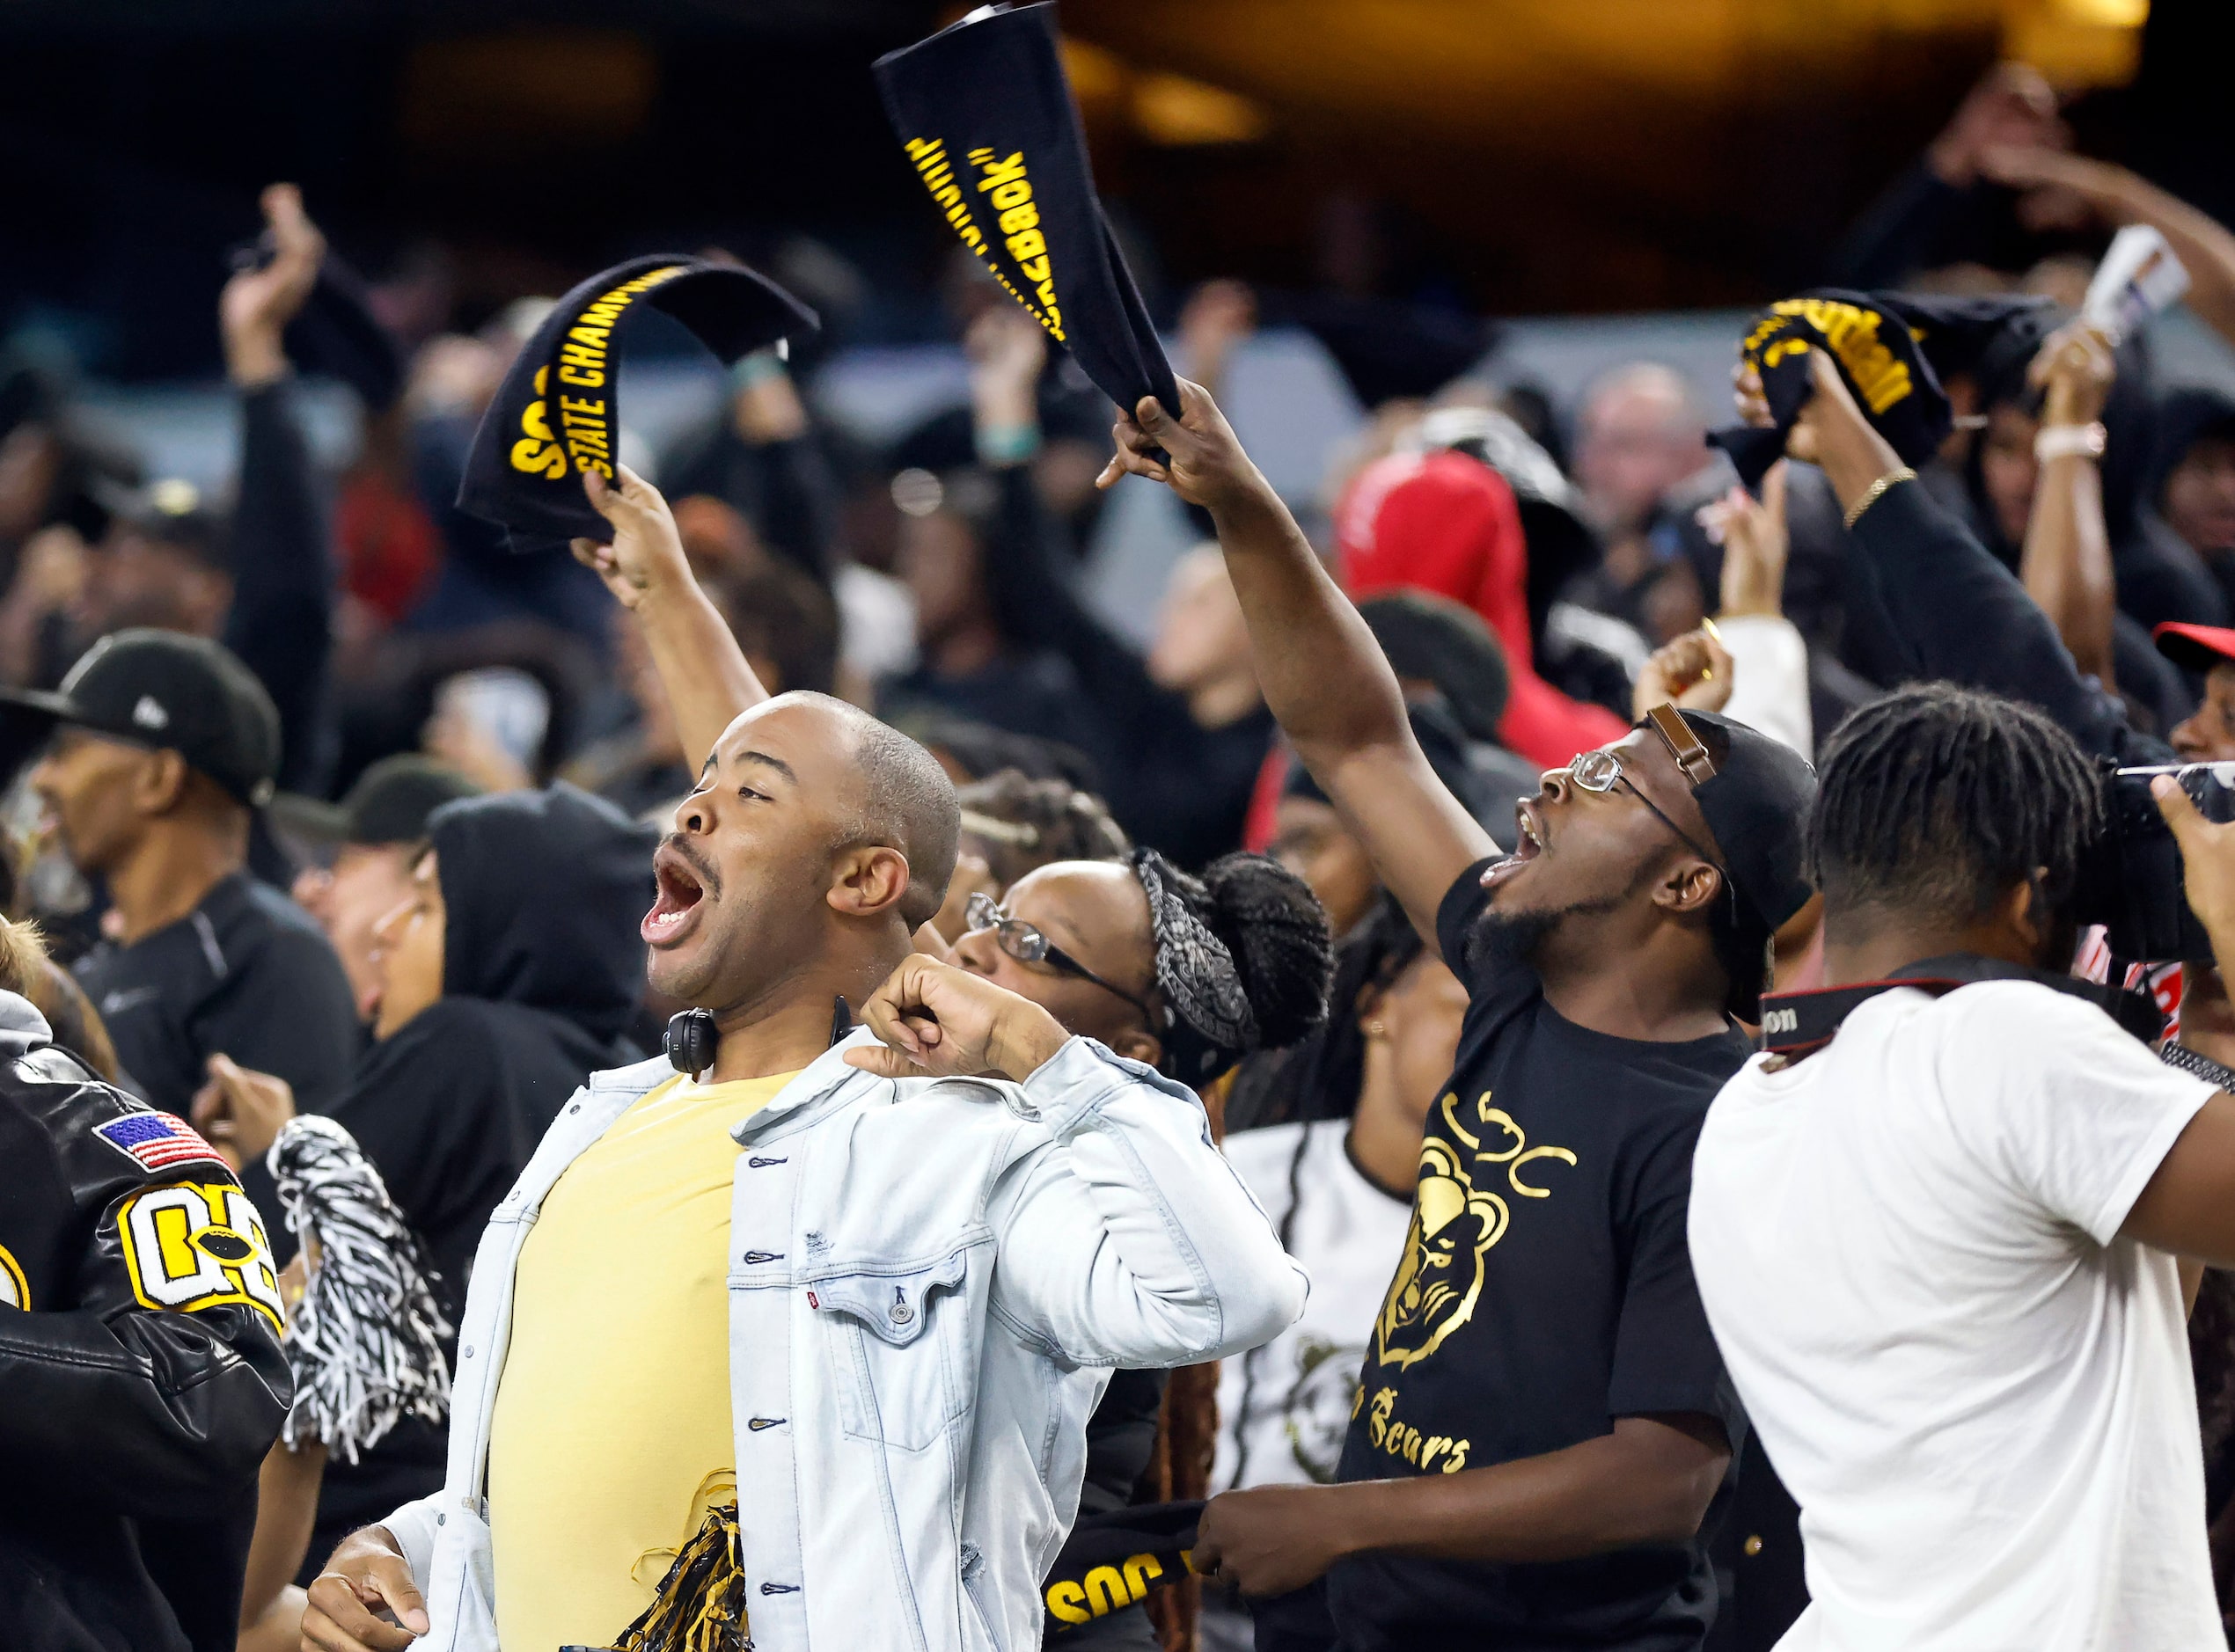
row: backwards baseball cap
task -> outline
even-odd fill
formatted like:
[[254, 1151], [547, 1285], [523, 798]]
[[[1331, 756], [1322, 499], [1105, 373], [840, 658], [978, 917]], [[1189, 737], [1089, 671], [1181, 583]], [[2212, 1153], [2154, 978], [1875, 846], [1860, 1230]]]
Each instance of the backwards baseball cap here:
[[281, 749], [280, 716], [263, 685], [233, 654], [215, 641], [158, 629], [132, 627], [101, 638], [76, 662], [56, 691], [0, 691], [0, 721], [40, 738], [61, 723], [149, 748], [174, 751], [243, 804], [258, 807], [270, 800]]
[[415, 843], [427, 836], [428, 816], [446, 802], [482, 794], [483, 788], [460, 771], [414, 752], [385, 757], [368, 766], [338, 803], [284, 793], [274, 800], [274, 813], [284, 825], [304, 837], [330, 844], [375, 846]]
[[[1817, 788], [1814, 767], [1792, 749], [1719, 713], [1662, 706], [1649, 713], [1645, 722], [1666, 742], [1688, 781], [1712, 837], [1732, 888], [1742, 938], [1764, 942], [1804, 906], [1815, 891], [1806, 873], [1806, 830]], [[1733, 1011], [1751, 1020], [1757, 1014], [1761, 980], [1733, 981]]]
[[2223, 664], [2235, 664], [2235, 629], [2167, 621], [2156, 626], [2152, 632], [2158, 652], [2180, 668], [2201, 676]]

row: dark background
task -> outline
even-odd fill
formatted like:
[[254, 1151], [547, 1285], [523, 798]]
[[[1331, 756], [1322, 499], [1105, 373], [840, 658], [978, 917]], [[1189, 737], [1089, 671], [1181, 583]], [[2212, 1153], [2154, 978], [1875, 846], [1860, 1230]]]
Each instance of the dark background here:
[[[851, 342], [935, 335], [937, 271], [949, 248], [882, 120], [868, 64], [956, 15], [914, 0], [640, 0], [627, 8], [547, 4], [272, 4], [266, 0], [16, 0], [0, 10], [0, 145], [9, 194], [0, 242], [0, 335], [30, 326], [60, 333], [90, 371], [128, 379], [215, 371], [212, 310], [227, 247], [253, 230], [258, 186], [291, 178], [336, 245], [373, 277], [439, 259], [463, 325], [632, 252], [718, 244], [759, 259], [788, 231], [810, 233], [848, 260], [868, 290], [844, 323]], [[1830, 5], [1770, 0], [1066, 0], [1066, 28], [1096, 52], [1096, 76], [1079, 79], [1100, 179], [1161, 312], [1185, 282], [1224, 273], [1288, 286], [1330, 283], [1484, 313], [1585, 312], [1755, 302], [1804, 282], [1842, 228], [1918, 150], [2006, 40], [1994, 12], [1953, 0]], [[2130, 84], [2085, 92], [2071, 111], [2083, 148], [2134, 164], [2224, 217], [2235, 212], [2221, 53], [2197, 0], [2158, 0]], [[1221, 143], [1154, 142], [1127, 113], [1144, 77], [1168, 71], [1242, 95], [1261, 119], [1255, 135]]]

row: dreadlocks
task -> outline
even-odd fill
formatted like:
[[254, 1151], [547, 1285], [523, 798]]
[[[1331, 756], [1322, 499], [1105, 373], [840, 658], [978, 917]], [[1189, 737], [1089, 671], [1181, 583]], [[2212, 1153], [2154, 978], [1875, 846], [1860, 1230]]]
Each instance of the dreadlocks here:
[[1935, 914], [1960, 920], [1981, 917], [2013, 886], [2040, 875], [2041, 898], [2051, 913], [2069, 906], [2086, 849], [2103, 827], [2099, 779], [2071, 738], [2040, 710], [2009, 699], [1939, 682], [1906, 688], [1858, 709], [1843, 723], [1824, 749], [1807, 843], [1809, 862], [1830, 913], [1849, 915], [1861, 910]]

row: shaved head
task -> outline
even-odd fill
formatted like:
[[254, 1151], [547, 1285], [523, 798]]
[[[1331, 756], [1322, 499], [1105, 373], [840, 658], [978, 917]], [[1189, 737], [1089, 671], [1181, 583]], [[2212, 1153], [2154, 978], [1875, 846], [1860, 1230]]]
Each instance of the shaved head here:
[[720, 737], [653, 863], [660, 896], [642, 925], [652, 983], [663, 993], [704, 1008], [734, 1008], [841, 957], [881, 975], [905, 954], [913, 931], [938, 910], [954, 868], [960, 824], [958, 803], [948, 777], [925, 749], [858, 708], [826, 694], [802, 691], [775, 696], [739, 714]]
[[854, 840], [891, 846], [907, 859], [911, 881], [900, 910], [912, 930], [938, 912], [955, 867], [960, 827], [959, 807], [952, 781], [925, 746], [859, 708], [830, 696], [805, 692], [786, 697], [825, 705], [849, 728], [860, 784]]

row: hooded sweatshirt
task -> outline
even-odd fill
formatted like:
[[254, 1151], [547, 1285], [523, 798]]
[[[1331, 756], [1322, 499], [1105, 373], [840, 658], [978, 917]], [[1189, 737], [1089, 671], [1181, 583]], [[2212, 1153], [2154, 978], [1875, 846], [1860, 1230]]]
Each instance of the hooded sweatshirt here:
[[[542, 791], [463, 799], [438, 808], [428, 820], [445, 908], [443, 997], [363, 1055], [332, 1116], [355, 1136], [419, 1235], [437, 1277], [436, 1293], [454, 1326], [461, 1313], [472, 1257], [492, 1210], [512, 1185], [545, 1131], [589, 1073], [641, 1058], [624, 1037], [642, 994], [645, 955], [637, 925], [656, 895], [649, 859], [658, 836], [602, 800], [563, 783]], [[443, 1484], [443, 1430], [409, 1422], [399, 1427], [357, 1466], [330, 1462], [305, 1571], [313, 1575], [340, 1536]]]

